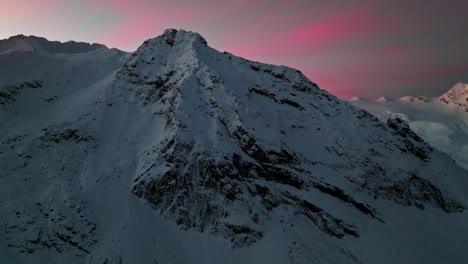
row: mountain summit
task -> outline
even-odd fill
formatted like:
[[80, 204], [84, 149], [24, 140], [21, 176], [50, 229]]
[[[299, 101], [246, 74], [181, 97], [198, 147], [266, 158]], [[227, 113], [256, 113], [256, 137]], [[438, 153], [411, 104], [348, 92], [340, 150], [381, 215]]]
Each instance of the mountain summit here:
[[[26, 85], [13, 101], [3, 104], [0, 116], [5, 122], [0, 131], [0, 165], [2, 169], [0, 199], [3, 203], [0, 235], [0, 256], [10, 263], [35, 262], [108, 263], [274, 263], [368, 263], [426, 261], [456, 263], [468, 256], [463, 249], [466, 242], [467, 171], [456, 165], [451, 158], [430, 146], [410, 130], [404, 121], [397, 118], [382, 123], [367, 112], [340, 100], [319, 88], [298, 70], [251, 61], [212, 49], [200, 34], [171, 28], [158, 37], [146, 41], [132, 55], [121, 55], [122, 65], [95, 75], [91, 71], [82, 86], [72, 90], [66, 85], [70, 75], [37, 75], [40, 87], [30, 88]], [[59, 95], [53, 100], [43, 100], [45, 93]], [[104, 60], [95, 60], [96, 68], [104, 64]]]
[[447, 92], [441, 96], [439, 97], [439, 101], [451, 105], [456, 105], [468, 112], [468, 84], [462, 83], [458, 83]]

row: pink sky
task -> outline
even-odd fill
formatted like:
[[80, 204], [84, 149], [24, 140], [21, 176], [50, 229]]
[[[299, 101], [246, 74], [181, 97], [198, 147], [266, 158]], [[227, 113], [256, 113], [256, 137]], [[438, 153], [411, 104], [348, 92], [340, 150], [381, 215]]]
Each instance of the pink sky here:
[[203, 35], [211, 46], [221, 51], [225, 50], [248, 59], [298, 68], [321, 87], [339, 96], [362, 96], [367, 97], [417, 95], [436, 96], [449, 88], [456, 82], [468, 82], [468, 35], [466, 29], [468, 18], [465, 13], [468, 8], [468, 1], [424, 1], [418, 0], [372, 1], [368, 0], [340, 1], [335, 0], [327, 1], [302, 0], [290, 1], [266, 0], [238, 0], [234, 1], [214, 0], [193, 1], [189, 0], [158, 1], [144, 0], [33, 0], [0, 0], [0, 39], [19, 34], [43, 36], [51, 40], [71, 40], [101, 43], [127, 51], [133, 51], [145, 40], [159, 35], [167, 28], [181, 28], [198, 32]]

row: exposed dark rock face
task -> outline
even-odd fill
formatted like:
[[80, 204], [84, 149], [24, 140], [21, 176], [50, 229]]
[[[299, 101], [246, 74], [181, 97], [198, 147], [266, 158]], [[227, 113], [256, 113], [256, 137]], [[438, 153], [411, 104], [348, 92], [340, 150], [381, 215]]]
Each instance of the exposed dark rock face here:
[[0, 87], [0, 105], [10, 104], [16, 102], [16, 101], [15, 97], [20, 94], [22, 90], [29, 88], [35, 89], [36, 88], [40, 88], [43, 86], [43, 82], [38, 80], [34, 80], [32, 81], [28, 81], [23, 83], [19, 85], [13, 86]]
[[169, 29], [165, 31], [163, 35], [165, 39], [165, 42], [171, 46], [174, 46], [175, 40], [177, 34], [177, 30], [173, 29]]
[[317, 225], [319, 229], [323, 231], [329, 235], [334, 237], [341, 238], [346, 235], [350, 235], [356, 237], [360, 237], [354, 227], [348, 224], [341, 220], [334, 217], [326, 212], [322, 209], [305, 200], [302, 202], [302, 206], [304, 209], [304, 214], [312, 221]]
[[363, 214], [368, 215], [374, 218], [380, 219], [376, 210], [368, 205], [362, 203], [357, 201], [349, 195], [345, 193], [344, 192], [343, 190], [329, 184], [325, 184], [313, 183], [313, 186], [319, 190], [336, 198], [350, 204], [350, 205], [354, 207], [363, 213]]
[[[14, 211], [15, 218], [12, 218], [6, 227], [8, 247], [17, 248], [21, 252], [29, 254], [33, 254], [37, 251], [46, 249], [50, 251], [55, 251], [59, 253], [68, 252], [72, 252], [78, 257], [83, 257], [90, 253], [90, 249], [96, 244], [98, 236], [96, 232], [97, 227], [95, 223], [89, 220], [83, 212], [85, 204], [77, 204], [73, 201], [66, 201], [68, 206], [67, 210], [72, 211], [76, 214], [80, 215], [79, 222], [72, 219], [68, 219], [66, 215], [55, 209], [39, 202], [36, 203], [36, 206], [28, 211]], [[27, 243], [17, 243], [23, 239]], [[18, 225], [14, 223], [26, 223], [23, 225]]]
[[401, 136], [405, 143], [405, 147], [400, 149], [403, 151], [414, 154], [417, 157], [424, 161], [428, 161], [429, 157], [428, 153], [432, 152], [434, 150], [428, 145], [422, 142], [424, 141], [410, 129], [408, 124], [400, 118], [396, 117], [397, 118], [392, 118], [387, 120], [387, 125]]
[[43, 129], [41, 137], [40, 137], [42, 141], [49, 142], [59, 143], [63, 141], [75, 141], [76, 143], [81, 142], [88, 142], [96, 140], [91, 136], [84, 135], [80, 130], [76, 129], [66, 129], [63, 131], [58, 132], [56, 131], [48, 131], [50, 130], [46, 128], [44, 129]]
[[421, 102], [428, 103], [429, 101], [426, 97], [422, 96], [418, 96], [414, 99], [420, 101]]
[[280, 99], [276, 98], [276, 97], [273, 93], [269, 93], [268, 91], [261, 89], [253, 88], [249, 88], [249, 92], [252, 92], [266, 97], [271, 99], [275, 102], [281, 104], [286, 104], [296, 108], [302, 111], [303, 109], [304, 111], [304, 107], [300, 105], [300, 104], [296, 102], [286, 98]]
[[384, 187], [379, 187], [378, 194], [405, 206], [415, 206], [422, 210], [427, 205], [437, 208], [439, 208], [448, 213], [462, 212], [466, 209], [462, 204], [448, 197], [439, 189], [430, 182], [413, 174], [410, 178], [397, 182], [390, 186]]
[[214, 227], [212, 230], [212, 234], [221, 234], [230, 240], [234, 248], [244, 247], [256, 242], [263, 238], [263, 233], [259, 231], [253, 229], [247, 226], [241, 225], [235, 225], [227, 223], [226, 224]]

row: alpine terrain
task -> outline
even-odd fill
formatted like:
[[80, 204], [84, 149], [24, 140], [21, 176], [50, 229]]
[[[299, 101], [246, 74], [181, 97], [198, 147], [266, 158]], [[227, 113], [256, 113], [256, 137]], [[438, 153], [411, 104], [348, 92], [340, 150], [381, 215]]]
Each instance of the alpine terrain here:
[[409, 128], [403, 118], [395, 117], [384, 123], [367, 112], [340, 100], [319, 88], [298, 70], [250, 61], [209, 47], [203, 37], [193, 32], [169, 29], [160, 36], [144, 42], [137, 51], [130, 54], [96, 44], [50, 42], [42, 38], [17, 36], [0, 42], [0, 258], [3, 263], [455, 263], [468, 260], [468, 171], [459, 166], [451, 157], [429, 145]]
[[[468, 170], [468, 84], [458, 83], [444, 94], [436, 98], [421, 100], [407, 95], [399, 100], [394, 100], [390, 98], [386, 100], [377, 99], [376, 101], [363, 99], [357, 100], [352, 98], [348, 101], [355, 105], [370, 112], [383, 122], [387, 122], [388, 119], [398, 117], [404, 120], [415, 133], [431, 145], [449, 155], [461, 166]], [[424, 98], [419, 95], [418, 98]]]

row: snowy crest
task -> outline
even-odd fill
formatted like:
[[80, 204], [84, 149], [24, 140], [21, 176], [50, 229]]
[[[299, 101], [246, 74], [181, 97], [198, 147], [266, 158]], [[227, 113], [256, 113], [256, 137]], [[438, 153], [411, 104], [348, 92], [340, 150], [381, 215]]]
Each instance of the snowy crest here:
[[450, 105], [455, 105], [460, 107], [466, 111], [467, 113], [468, 111], [468, 84], [462, 83], [458, 83], [447, 92], [441, 96], [439, 97], [439, 101]]

